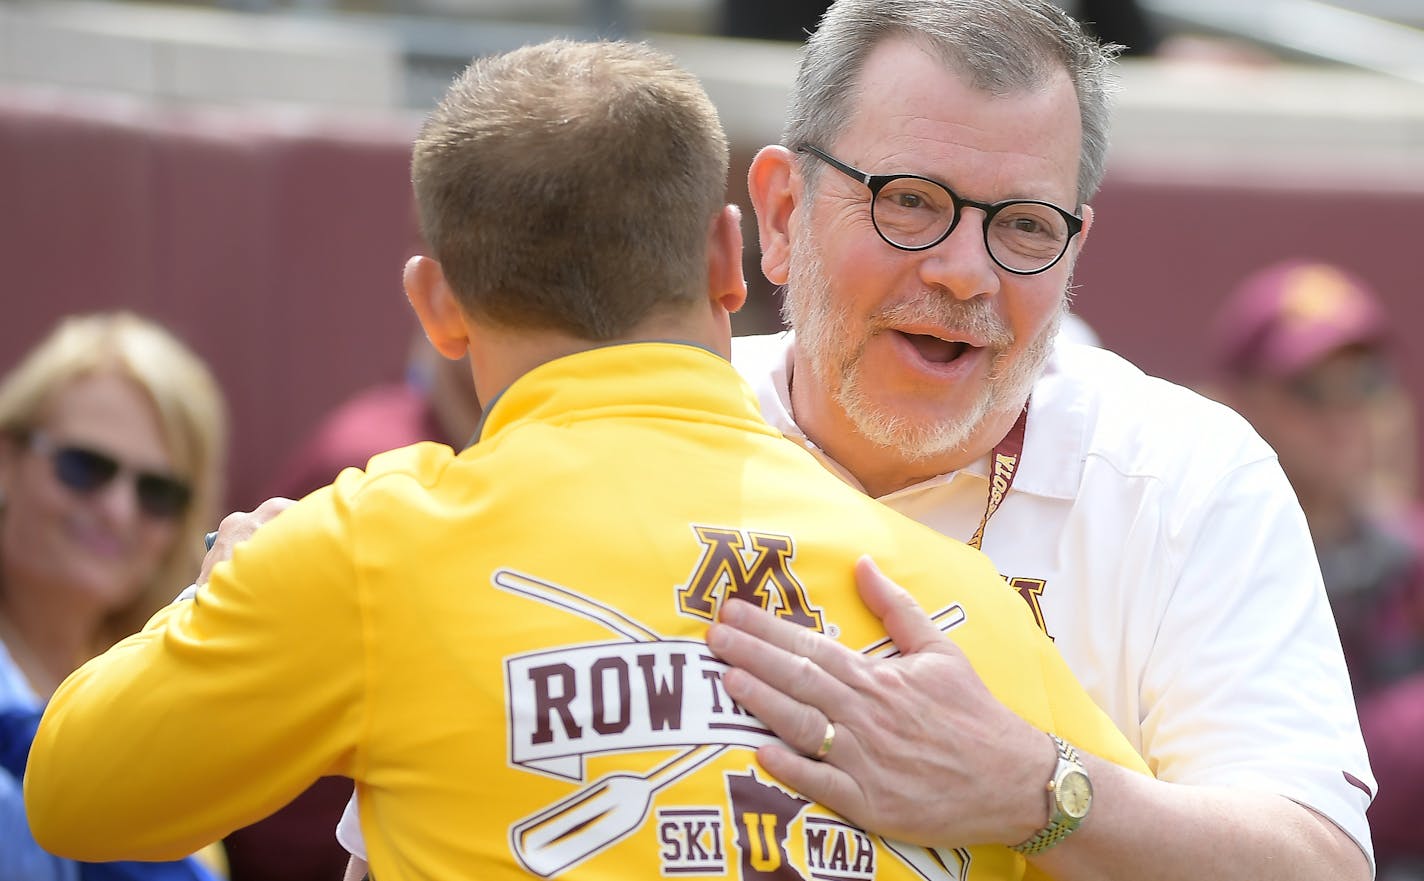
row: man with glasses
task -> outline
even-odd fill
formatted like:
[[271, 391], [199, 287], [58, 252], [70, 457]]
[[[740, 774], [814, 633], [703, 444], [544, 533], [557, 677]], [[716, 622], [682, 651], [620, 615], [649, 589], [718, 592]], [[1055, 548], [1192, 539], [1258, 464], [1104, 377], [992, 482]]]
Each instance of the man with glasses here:
[[929, 654], [910, 654], [894, 676], [839, 658], [824, 641], [776, 627], [770, 617], [740, 606], [726, 608], [708, 643], [735, 668], [723, 678], [730, 694], [793, 744], [804, 744], [828, 723], [852, 746], [818, 764], [783, 748], [763, 747], [760, 761], [780, 781], [877, 831], [931, 844], [1016, 835], [1035, 866], [1060, 879], [1359, 879], [1371, 874], [1365, 810], [1375, 790], [1305, 519], [1270, 449], [1234, 414], [1094, 348], [1055, 344], [1074, 263], [1093, 224], [1089, 201], [1103, 176], [1111, 56], [1053, 4], [1042, 0], [838, 0], [808, 43], [794, 90], [783, 144], [761, 150], [749, 172], [766, 276], [785, 288], [786, 335], [737, 340], [733, 359], [756, 388], [767, 419], [852, 485], [947, 535], [982, 546], [1093, 695], [1161, 778], [1135, 780], [1090, 758], [1083, 763], [1095, 793], [1084, 818], [1063, 797], [1048, 745], [1027, 755], [1011, 745], [1012, 734], [965, 708], [977, 677]]

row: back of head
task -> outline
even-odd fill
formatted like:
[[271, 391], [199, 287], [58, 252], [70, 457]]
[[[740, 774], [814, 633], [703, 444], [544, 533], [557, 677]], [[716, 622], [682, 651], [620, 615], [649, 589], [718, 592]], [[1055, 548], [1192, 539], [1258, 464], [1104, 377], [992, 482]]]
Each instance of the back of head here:
[[152, 404], [176, 474], [191, 484], [192, 498], [177, 531], [179, 539], [153, 580], [151, 594], [140, 598], [132, 610], [121, 610], [114, 621], [113, 639], [136, 630], [160, 603], [170, 598], [196, 574], [202, 544], [195, 540], [214, 522], [225, 464], [226, 426], [225, 404], [218, 386], [204, 362], [185, 345], [159, 325], [128, 312], [90, 314], [66, 318], [0, 381], [0, 432], [13, 438], [36, 428], [56, 394], [76, 380], [96, 374], [114, 374], [129, 380]]
[[724, 201], [729, 150], [715, 110], [697, 80], [665, 55], [640, 44], [554, 41], [475, 61], [454, 83], [427, 121], [415, 145], [412, 172], [423, 232], [465, 312], [512, 328], [554, 330], [596, 342], [620, 337], [658, 310], [689, 305], [704, 296], [708, 226]]
[[[887, 39], [912, 38], [977, 89], [998, 95], [1041, 88], [1062, 72], [1070, 77], [1078, 97], [1083, 136], [1078, 182], [1078, 199], [1086, 202], [1097, 190], [1104, 174], [1110, 118], [1111, 64], [1121, 47], [1099, 44], [1070, 16], [1049, 0], [837, 0], [827, 11], [818, 29], [808, 40], [792, 96], [783, 143], [793, 149], [803, 144], [831, 145], [848, 120], [858, 94], [860, 72], [871, 50]], [[811, 175], [819, 174], [818, 165], [807, 163], [803, 170]]]

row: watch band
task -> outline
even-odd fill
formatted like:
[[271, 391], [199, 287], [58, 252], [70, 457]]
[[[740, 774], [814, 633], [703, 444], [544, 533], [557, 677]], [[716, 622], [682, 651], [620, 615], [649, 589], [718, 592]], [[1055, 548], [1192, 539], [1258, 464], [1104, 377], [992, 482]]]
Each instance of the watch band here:
[[[1032, 856], [1040, 853], [1059, 843], [1077, 828], [1081, 820], [1067, 816], [1059, 809], [1056, 797], [1051, 800], [1049, 822], [1027, 840], [1017, 845], [1010, 846], [1010, 849], [1024, 856]], [[1082, 766], [1075, 748], [1055, 735], [1050, 735], [1056, 746], [1058, 754], [1058, 763], [1047, 787], [1050, 793], [1054, 791], [1055, 785], [1060, 778], [1060, 772], [1066, 763], [1082, 773]]]

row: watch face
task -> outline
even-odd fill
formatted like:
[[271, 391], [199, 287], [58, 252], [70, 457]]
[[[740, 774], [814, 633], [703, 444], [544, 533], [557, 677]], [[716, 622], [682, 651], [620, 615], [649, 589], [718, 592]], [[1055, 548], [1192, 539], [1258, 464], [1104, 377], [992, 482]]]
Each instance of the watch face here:
[[1092, 797], [1092, 789], [1088, 777], [1081, 771], [1073, 770], [1063, 775], [1057, 786], [1058, 800], [1062, 811], [1071, 818], [1081, 820], [1088, 812]]

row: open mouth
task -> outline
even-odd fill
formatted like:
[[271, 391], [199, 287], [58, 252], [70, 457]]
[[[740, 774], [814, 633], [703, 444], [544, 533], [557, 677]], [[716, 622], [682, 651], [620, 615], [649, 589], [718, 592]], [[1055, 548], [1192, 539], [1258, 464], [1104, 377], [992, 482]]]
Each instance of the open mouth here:
[[911, 333], [896, 331], [912, 345], [924, 360], [931, 363], [944, 364], [952, 363], [975, 347], [965, 342], [947, 340], [931, 335]]

